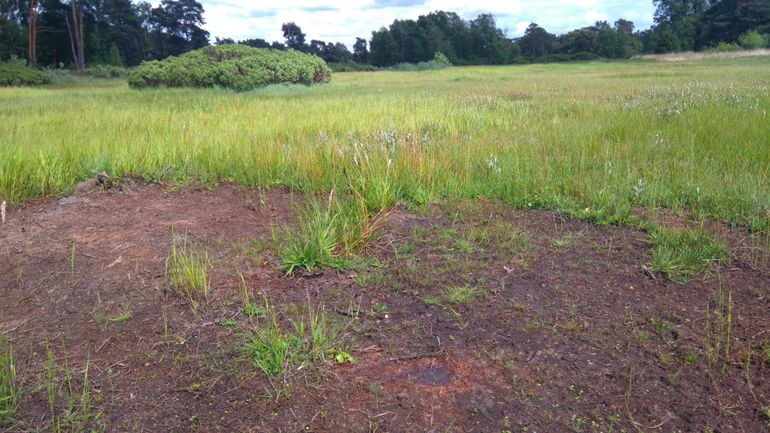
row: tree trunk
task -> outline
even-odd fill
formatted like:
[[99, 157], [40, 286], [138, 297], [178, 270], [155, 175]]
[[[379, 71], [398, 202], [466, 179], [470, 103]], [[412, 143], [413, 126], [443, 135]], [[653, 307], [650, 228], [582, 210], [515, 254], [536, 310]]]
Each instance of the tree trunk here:
[[29, 8], [28, 31], [28, 57], [30, 66], [35, 67], [37, 63], [37, 55], [36, 51], [37, 41], [37, 28], [38, 8], [39, 4], [38, 0], [30, 0]]
[[83, 12], [82, 7], [79, 7], [76, 0], [71, 0], [71, 17], [67, 17], [66, 22], [67, 25], [73, 59], [76, 68], [80, 73], [85, 71], [84, 43]]

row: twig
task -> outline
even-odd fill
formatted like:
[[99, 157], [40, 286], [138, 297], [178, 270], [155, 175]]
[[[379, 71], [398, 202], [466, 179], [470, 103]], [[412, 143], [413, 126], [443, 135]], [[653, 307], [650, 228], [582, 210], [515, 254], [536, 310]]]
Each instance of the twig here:
[[398, 362], [408, 360], [420, 359], [425, 358], [434, 358], [439, 356], [443, 354], [443, 351], [439, 351], [437, 352], [423, 353], [398, 357], [390, 358], [387, 360], [393, 362]]

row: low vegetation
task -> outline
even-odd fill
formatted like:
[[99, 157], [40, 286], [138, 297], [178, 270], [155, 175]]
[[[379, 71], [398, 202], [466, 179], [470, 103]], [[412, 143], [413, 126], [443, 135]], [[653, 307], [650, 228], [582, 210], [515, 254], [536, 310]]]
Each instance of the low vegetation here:
[[129, 74], [128, 83], [133, 88], [160, 87], [219, 87], [243, 91], [278, 83], [313, 84], [328, 82], [331, 78], [331, 71], [324, 61], [316, 56], [295, 51], [283, 51], [250, 47], [241, 45], [224, 45], [222, 46], [210, 46], [160, 61], [144, 62]]
[[51, 79], [49, 75], [43, 72], [24, 66], [20, 64], [11, 62], [12, 63], [0, 63], [0, 86], [36, 86], [50, 83]]
[[181, 236], [172, 233], [172, 241], [171, 254], [166, 258], [165, 269], [166, 280], [172, 289], [189, 300], [192, 309], [196, 312], [201, 302], [207, 299], [209, 292], [209, 279], [207, 275], [207, 270], [210, 265], [208, 254], [205, 249], [197, 248], [189, 241], [186, 235]]
[[2, 332], [0, 332], [0, 427], [11, 424], [14, 420], [20, 401], [16, 366], [12, 349], [10, 343], [5, 340]]

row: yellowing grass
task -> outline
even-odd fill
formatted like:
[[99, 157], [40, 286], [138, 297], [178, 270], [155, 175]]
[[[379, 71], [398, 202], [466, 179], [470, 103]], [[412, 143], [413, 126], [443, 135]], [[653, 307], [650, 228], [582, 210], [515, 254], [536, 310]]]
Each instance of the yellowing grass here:
[[698, 214], [760, 229], [770, 227], [770, 94], [769, 58], [670, 63], [640, 62], [459, 68], [415, 73], [389, 72], [336, 74], [330, 85], [273, 87], [243, 94], [214, 89], [163, 89], [136, 91], [119, 82], [33, 89], [0, 89], [0, 199], [15, 203], [32, 196], [66, 193], [75, 183], [102, 170], [117, 176], [131, 174], [153, 179], [171, 167], [168, 177], [178, 181], [214, 182], [227, 180], [253, 186], [285, 185], [307, 191], [347, 190], [352, 185], [383, 189], [395, 199], [419, 203], [450, 197], [492, 196], [517, 206], [556, 208], [600, 222], [627, 221], [632, 206], [690, 208]]

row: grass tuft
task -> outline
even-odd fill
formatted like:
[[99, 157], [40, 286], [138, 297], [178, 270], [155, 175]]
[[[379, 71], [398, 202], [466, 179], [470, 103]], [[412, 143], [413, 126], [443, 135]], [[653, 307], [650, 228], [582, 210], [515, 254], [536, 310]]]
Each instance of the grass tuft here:
[[[275, 376], [291, 369], [300, 369], [309, 365], [314, 362], [332, 359], [338, 360], [337, 354], [346, 354], [344, 346], [345, 340], [343, 333], [343, 327], [331, 320], [322, 307], [313, 308], [309, 307], [307, 314], [296, 320], [291, 321], [291, 326], [288, 330], [279, 325], [277, 314], [265, 299], [268, 310], [266, 326], [257, 328], [246, 350], [254, 365], [269, 376]], [[351, 358], [347, 355], [346, 359]]]
[[652, 254], [652, 260], [648, 267], [654, 272], [661, 273], [673, 281], [683, 284], [698, 274], [707, 271], [712, 263], [726, 260], [730, 254], [728, 248], [722, 243], [715, 239], [713, 235], [704, 229], [671, 229], [654, 225], [649, 231], [651, 240], [654, 246]]
[[14, 422], [20, 399], [15, 363], [11, 344], [5, 340], [1, 331], [0, 334], [0, 426], [7, 426]]
[[171, 254], [166, 258], [165, 269], [166, 280], [173, 290], [182, 295], [189, 300], [193, 311], [197, 311], [201, 302], [207, 300], [210, 288], [206, 269], [211, 265], [206, 250], [196, 250], [188, 240], [186, 235], [179, 237], [172, 233], [172, 247]]

